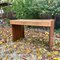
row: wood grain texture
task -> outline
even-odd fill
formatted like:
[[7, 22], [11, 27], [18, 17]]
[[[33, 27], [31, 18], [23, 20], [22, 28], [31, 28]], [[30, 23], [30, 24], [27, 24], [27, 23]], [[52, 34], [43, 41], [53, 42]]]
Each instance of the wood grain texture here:
[[10, 20], [10, 24], [17, 25], [24, 25], [37, 26], [41, 26], [50, 27], [51, 25], [51, 21], [55, 21], [52, 19], [45, 19], [47, 20], [43, 19], [45, 20], [41, 19], [43, 20], [34, 19], [30, 20], [31, 19], [24, 20], [26, 19], [20, 19], [18, 20]]
[[24, 26], [18, 25], [12, 25], [12, 29], [13, 41], [14, 41], [20, 38], [24, 38]]
[[53, 40], [54, 34], [54, 22], [51, 22], [50, 32], [49, 37], [49, 42], [50, 48], [51, 50], [53, 46], [53, 42], [54, 38]]

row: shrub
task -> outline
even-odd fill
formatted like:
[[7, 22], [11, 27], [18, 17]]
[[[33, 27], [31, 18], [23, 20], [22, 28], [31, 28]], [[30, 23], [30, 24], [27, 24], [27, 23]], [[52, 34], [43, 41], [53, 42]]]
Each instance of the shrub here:
[[37, 12], [30, 8], [33, 4], [33, 0], [17, 0], [16, 2], [16, 0], [13, 2], [13, 6], [12, 11], [13, 9], [16, 13], [17, 18], [34, 18], [37, 14]]
[[16, 0], [18, 1], [14, 0], [12, 10], [16, 11], [17, 14], [16, 14], [18, 18], [39, 18], [39, 15], [46, 14], [51, 14], [49, 15], [53, 16], [57, 13], [60, 12], [60, 9], [59, 0], [58, 1], [56, 0]]

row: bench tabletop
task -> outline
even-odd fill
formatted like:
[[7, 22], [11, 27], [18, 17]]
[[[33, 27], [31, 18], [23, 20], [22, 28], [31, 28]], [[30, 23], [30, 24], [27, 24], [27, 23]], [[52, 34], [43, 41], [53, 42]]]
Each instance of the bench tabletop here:
[[51, 22], [54, 22], [54, 19], [20, 19], [16, 20], [10, 20], [10, 24], [15, 25], [24, 25], [37, 26], [49, 26], [47, 27], [51, 26]]

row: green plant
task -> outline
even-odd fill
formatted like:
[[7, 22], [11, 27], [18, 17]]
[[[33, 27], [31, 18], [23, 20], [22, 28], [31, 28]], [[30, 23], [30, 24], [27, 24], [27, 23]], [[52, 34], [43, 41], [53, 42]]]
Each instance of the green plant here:
[[[17, 18], [40, 18], [37, 16], [44, 14], [51, 14], [49, 15], [53, 16], [58, 13], [60, 12], [60, 0], [8, 0], [11, 1], [13, 5], [12, 6], [12, 10], [16, 12], [16, 13]], [[9, 11], [9, 10], [8, 9], [8, 11]]]
[[13, 3], [12, 11], [13, 9], [16, 13], [17, 18], [33, 18], [33, 16], [34, 16], [36, 12], [34, 12], [34, 10], [29, 8], [32, 6], [33, 2], [32, 0], [16, 0], [18, 1], [15, 0]]
[[[59, 1], [60, 3], [60, 1], [54, 0], [40, 0], [39, 2], [35, 3], [33, 9], [39, 12], [41, 14], [39, 15], [44, 14], [50, 14], [52, 16], [60, 12], [60, 5]], [[58, 3], [59, 3], [59, 4], [58, 4]]]
[[55, 33], [58, 34], [56, 33], [60, 33], [60, 29], [55, 29]]

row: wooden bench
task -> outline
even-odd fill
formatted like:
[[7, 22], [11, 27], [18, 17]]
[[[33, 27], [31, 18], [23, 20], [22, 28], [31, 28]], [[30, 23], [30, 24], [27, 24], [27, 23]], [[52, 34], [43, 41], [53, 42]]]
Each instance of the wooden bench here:
[[24, 38], [24, 25], [33, 26], [38, 26], [49, 27], [50, 28], [49, 35], [49, 45], [51, 49], [53, 45], [53, 41], [54, 31], [54, 20], [52, 19], [45, 19], [41, 20], [40, 18], [40, 20], [36, 19], [31, 20], [29, 19], [20, 19], [18, 20], [10, 20], [10, 24], [12, 25], [12, 30], [13, 40], [16, 40], [20, 38], [20, 37]]

